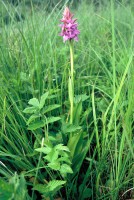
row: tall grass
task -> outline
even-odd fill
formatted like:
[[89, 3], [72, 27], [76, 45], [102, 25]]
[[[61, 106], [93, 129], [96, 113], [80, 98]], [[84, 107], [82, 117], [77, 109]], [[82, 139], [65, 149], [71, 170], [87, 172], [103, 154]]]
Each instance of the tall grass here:
[[[89, 140], [88, 145], [88, 151], [80, 170], [72, 179], [69, 177], [65, 186], [57, 192], [57, 197], [68, 199], [109, 199], [113, 200], [120, 199], [134, 199], [134, 194], [133, 190], [134, 182], [133, 178], [134, 172], [134, 167], [133, 163], [134, 153], [133, 137], [134, 129], [134, 61], [134, 19], [132, 3], [127, 4], [111, 1], [111, 3], [107, 3], [103, 6], [95, 7], [93, 3], [88, 4], [82, 2], [74, 12], [77, 16], [81, 33], [79, 37], [79, 42], [75, 44], [74, 50], [75, 86], [74, 90], [76, 95], [86, 94], [88, 98], [83, 105], [83, 116], [80, 121], [80, 124], [88, 135]], [[42, 138], [42, 132], [33, 131], [29, 131], [26, 124], [28, 116], [22, 112], [27, 106], [29, 99], [34, 97], [39, 98], [47, 91], [54, 95], [53, 98], [48, 99], [47, 105], [57, 104], [62, 105], [57, 109], [48, 115], [54, 114], [56, 116], [68, 115], [68, 71], [70, 63], [69, 58], [69, 49], [67, 44], [63, 44], [62, 38], [58, 36], [60, 31], [58, 27], [59, 21], [63, 11], [59, 9], [60, 4], [53, 8], [52, 12], [48, 12], [44, 6], [26, 6], [23, 2], [16, 7], [1, 0], [0, 5], [1, 12], [0, 21], [1, 25], [0, 34], [0, 119], [0, 176], [7, 181], [13, 177], [16, 171], [18, 175], [24, 174], [29, 194], [34, 199], [41, 199], [41, 195], [35, 192], [32, 195], [31, 188], [36, 182], [41, 183], [49, 177], [55, 179], [55, 174], [50, 172], [46, 167], [43, 172], [44, 163], [40, 155], [33, 150], [41, 145]], [[50, 125], [48, 132], [58, 140], [58, 132], [61, 127], [61, 122]], [[15, 15], [21, 12], [26, 17], [17, 22]], [[5, 16], [9, 17], [9, 24], [5, 24]]]

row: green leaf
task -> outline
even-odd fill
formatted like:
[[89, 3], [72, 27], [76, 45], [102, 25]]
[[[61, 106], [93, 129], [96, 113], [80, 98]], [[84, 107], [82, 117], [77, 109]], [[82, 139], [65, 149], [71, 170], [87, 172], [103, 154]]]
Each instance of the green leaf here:
[[67, 182], [65, 181], [57, 180], [54, 180], [50, 181], [47, 185], [37, 184], [34, 188], [34, 190], [36, 190], [43, 194], [46, 198], [47, 197], [50, 195], [52, 196], [55, 195], [58, 190], [60, 190], [60, 188]]
[[50, 136], [49, 134], [49, 141], [53, 142], [57, 141], [57, 140], [55, 136]]
[[75, 95], [74, 102], [76, 104], [80, 102], [81, 100], [82, 102], [88, 99], [90, 97], [85, 94], [81, 94], [83, 95]]
[[45, 154], [49, 154], [50, 153], [52, 149], [51, 148], [47, 146], [48, 147], [43, 147], [35, 149], [37, 151]]
[[12, 176], [10, 180], [8, 181], [10, 182], [5, 182], [4, 180], [0, 179], [0, 199], [3, 200], [25, 200], [26, 198], [27, 189], [26, 188], [26, 182], [23, 175], [20, 176], [20, 177], [16, 174], [13, 176]]
[[41, 96], [41, 99], [39, 104], [39, 108], [42, 109], [45, 104], [45, 102], [48, 96], [49, 92], [47, 92]]
[[69, 156], [68, 152], [62, 151], [60, 151], [60, 155], [63, 157], [68, 158]]
[[68, 163], [70, 166], [71, 164], [70, 158], [66, 157], [61, 157], [57, 159], [61, 162], [59, 163]]
[[28, 104], [29, 104], [35, 107], [39, 107], [39, 102], [37, 98], [33, 98], [29, 100]]
[[70, 151], [70, 152], [72, 159], [75, 155], [75, 153], [79, 154], [80, 153], [82, 152], [76, 152], [76, 147], [77, 148], [80, 146], [78, 145], [82, 146], [79, 144], [83, 143], [82, 133], [78, 133], [78, 134], [73, 135], [68, 142], [68, 144], [67, 144]]
[[77, 125], [79, 124], [81, 115], [82, 113], [82, 101], [81, 101], [75, 105], [74, 110], [74, 124]]
[[64, 175], [65, 174], [69, 173], [73, 173], [73, 172], [70, 166], [66, 164], [62, 164], [60, 169], [60, 173]]
[[33, 189], [38, 191], [43, 194], [48, 192], [47, 187], [47, 185], [40, 184], [36, 184]]
[[76, 147], [75, 148], [74, 156], [73, 160], [72, 164], [73, 162], [73, 168], [74, 174], [78, 172], [79, 172], [80, 169], [84, 159], [85, 159], [87, 153], [89, 149], [89, 146], [92, 140], [91, 138], [93, 137], [94, 133], [95, 132], [93, 132], [91, 137], [89, 141], [88, 139], [86, 140], [82, 140], [82, 138], [80, 138], [78, 142]]
[[92, 195], [92, 189], [90, 188], [86, 188], [83, 192], [83, 198], [90, 198]]
[[46, 154], [48, 155], [44, 157], [47, 161], [52, 162], [53, 162], [58, 159], [58, 151], [57, 151], [54, 149], [53, 148], [49, 154]]
[[30, 114], [35, 113], [37, 109], [34, 107], [28, 107], [24, 109], [23, 112], [26, 113]]
[[49, 117], [48, 119], [47, 117], [46, 124], [47, 124], [55, 122], [61, 119], [60, 117]]
[[47, 186], [50, 190], [51, 191], [57, 190], [58, 189], [59, 190], [62, 186], [62, 185], [66, 183], [66, 181], [57, 180], [53, 180], [52, 182], [51, 180]]
[[36, 130], [36, 129], [44, 127], [45, 125], [44, 121], [39, 121], [35, 122], [31, 124], [28, 126], [28, 130]]
[[0, 180], [0, 199], [2, 200], [6, 200], [10, 199], [12, 195], [13, 189], [14, 188], [13, 185], [9, 185], [6, 181], [2, 180], [2, 177]]
[[72, 124], [66, 124], [66, 123], [62, 125], [62, 129], [63, 133], [70, 133], [75, 132], [81, 129], [81, 126], [79, 126]]
[[55, 171], [60, 170], [60, 162], [56, 161], [54, 162], [53, 162], [46, 165], [52, 169], [53, 170], [57, 170]]
[[31, 115], [27, 122], [27, 126], [28, 125], [36, 119], [40, 117], [40, 115], [38, 114], [34, 114], [32, 115]]
[[26, 186], [26, 182], [23, 175], [21, 175], [19, 180], [18, 181], [19, 183], [17, 189], [15, 193], [15, 198], [13, 199], [18, 200], [25, 200], [26, 198], [26, 191], [27, 193]]
[[60, 105], [56, 104], [54, 105], [49, 105], [42, 110], [42, 114], [44, 114], [53, 110], [60, 107]]
[[55, 146], [56, 151], [57, 150], [60, 150], [70, 152], [69, 148], [68, 147], [63, 145], [64, 144], [59, 144]]
[[81, 199], [83, 199], [90, 198], [92, 195], [92, 189], [91, 188], [87, 188], [85, 185], [83, 189], [83, 185], [82, 184], [79, 188], [79, 191], [81, 195]]

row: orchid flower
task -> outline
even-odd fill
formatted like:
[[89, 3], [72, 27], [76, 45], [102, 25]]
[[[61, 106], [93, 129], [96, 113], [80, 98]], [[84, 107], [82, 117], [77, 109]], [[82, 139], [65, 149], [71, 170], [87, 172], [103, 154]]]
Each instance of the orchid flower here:
[[76, 22], [77, 19], [73, 19], [73, 15], [74, 16], [70, 11], [68, 7], [66, 7], [63, 14], [63, 19], [62, 17], [61, 22], [62, 22], [64, 23], [60, 24], [61, 30], [62, 28], [60, 35], [60, 36], [64, 37], [63, 38], [64, 43], [65, 41], [75, 39], [73, 40], [78, 41], [78, 34], [80, 34], [80, 32], [77, 28], [78, 24]]

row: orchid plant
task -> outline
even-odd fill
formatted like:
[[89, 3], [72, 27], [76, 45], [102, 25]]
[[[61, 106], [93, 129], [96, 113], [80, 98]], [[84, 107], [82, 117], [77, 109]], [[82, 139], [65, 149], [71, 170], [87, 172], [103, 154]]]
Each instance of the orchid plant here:
[[73, 19], [73, 15], [74, 16], [70, 11], [68, 7], [66, 7], [63, 14], [63, 18], [61, 20], [62, 24], [60, 24], [61, 30], [62, 28], [60, 35], [61, 37], [62, 35], [63, 39], [64, 42], [68, 40], [69, 41], [70, 49], [70, 53], [71, 67], [69, 79], [69, 92], [70, 108], [70, 122], [72, 125], [73, 121], [73, 107], [74, 99], [73, 101], [74, 95], [74, 61], [73, 44], [73, 40], [78, 41], [78, 35], [80, 32], [77, 28], [78, 24], [76, 22], [77, 19]]
[[64, 37], [63, 38], [63, 42], [69, 41], [70, 53], [70, 66], [69, 73], [68, 86], [68, 90], [70, 106], [70, 112], [69, 110], [70, 116], [70, 121], [69, 121], [72, 132], [70, 130], [68, 143], [67, 145], [69, 149], [71, 154], [71, 158], [73, 167], [74, 173], [79, 171], [77, 170], [79, 170], [83, 160], [87, 151], [85, 147], [85, 143], [86, 144], [84, 139], [85, 133], [83, 133], [82, 129], [79, 125], [82, 112], [82, 101], [86, 100], [88, 97], [85, 95], [79, 95], [79, 96], [74, 94], [74, 41], [78, 41], [78, 36], [80, 33], [79, 29], [78, 31], [78, 26], [77, 19], [72, 17], [75, 15], [70, 12], [69, 7], [65, 7], [65, 9], [63, 13], [63, 17], [60, 21], [63, 23], [59, 25], [61, 27], [61, 31], [60, 36]]
[[[25, 109], [24, 113], [31, 115], [27, 121], [28, 129], [32, 131], [35, 135], [36, 140], [34, 145], [35, 151], [35, 156], [37, 152], [40, 154], [35, 179], [33, 184], [34, 188], [32, 196], [34, 196], [34, 190], [42, 191], [42, 194], [46, 197], [52, 197], [58, 189], [69, 180], [68, 175], [72, 179], [79, 171], [88, 149], [89, 140], [85, 140], [86, 134], [82, 129], [80, 125], [80, 121], [82, 113], [82, 102], [86, 100], [89, 97], [85, 95], [75, 95], [74, 92], [74, 41], [78, 41], [78, 36], [80, 32], [77, 27], [77, 19], [73, 19], [73, 15], [70, 11], [68, 7], [66, 7], [63, 14], [63, 18], [61, 20], [62, 24], [60, 24], [61, 30], [60, 36], [64, 37], [63, 38], [63, 42], [69, 42], [70, 50], [70, 62], [71, 66], [69, 70], [68, 89], [70, 107], [69, 112], [69, 119], [62, 123], [62, 127], [58, 134], [63, 135], [59, 138], [63, 138], [59, 141], [55, 139], [53, 136], [49, 134], [49, 125], [62, 119], [61, 117], [57, 116], [49, 116], [50, 111], [52, 111], [61, 106], [56, 104], [48, 107], [47, 102], [49, 98], [52, 98], [50, 92], [47, 92], [42, 95], [40, 99], [34, 98], [30, 99], [28, 103], [30, 106]], [[42, 165], [43, 162], [44, 167], [50, 174], [54, 172], [57, 174], [55, 180], [51, 181], [46, 185], [39, 184], [35, 186], [36, 180], [38, 173], [39, 169]], [[60, 177], [66, 181], [57, 180]], [[39, 143], [41, 143], [41, 147], [39, 148]], [[41, 137], [44, 139], [40, 142]], [[66, 142], [64, 142], [64, 137], [65, 139]], [[39, 190], [43, 187], [43, 189]]]

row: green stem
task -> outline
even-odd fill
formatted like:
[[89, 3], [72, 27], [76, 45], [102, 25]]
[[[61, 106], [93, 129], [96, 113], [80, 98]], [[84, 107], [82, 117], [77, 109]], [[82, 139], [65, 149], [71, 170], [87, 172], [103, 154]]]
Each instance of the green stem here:
[[70, 107], [70, 124], [74, 123], [73, 122], [73, 114], [74, 110], [73, 112], [74, 108], [74, 60], [73, 45], [73, 41], [70, 41], [70, 58], [71, 68], [69, 80], [69, 93]]
[[[42, 152], [41, 152], [39, 157], [38, 166], [37, 164], [37, 169], [34, 180], [33, 185], [33, 187], [35, 186], [38, 174], [41, 160], [42, 154]], [[41, 149], [43, 147], [44, 143], [44, 138], [42, 138]], [[32, 194], [32, 200], [34, 199], [34, 190], [33, 188]]]
[[117, 116], [116, 112], [117, 108], [116, 95], [116, 73], [115, 58], [115, 50], [116, 52], [115, 47], [115, 18], [114, 14], [115, 16], [114, 11], [114, 2], [115, 1], [111, 0], [111, 19], [112, 25], [111, 23], [112, 27], [111, 26], [112, 30], [112, 53], [113, 51], [112, 59], [113, 75], [113, 95], [114, 103], [113, 107], [114, 113], [114, 124], [115, 140], [115, 171], [116, 183], [118, 186], [118, 170], [117, 172], [118, 168], [118, 145], [117, 140], [118, 142], [117, 133], [117, 124], [116, 126]]

